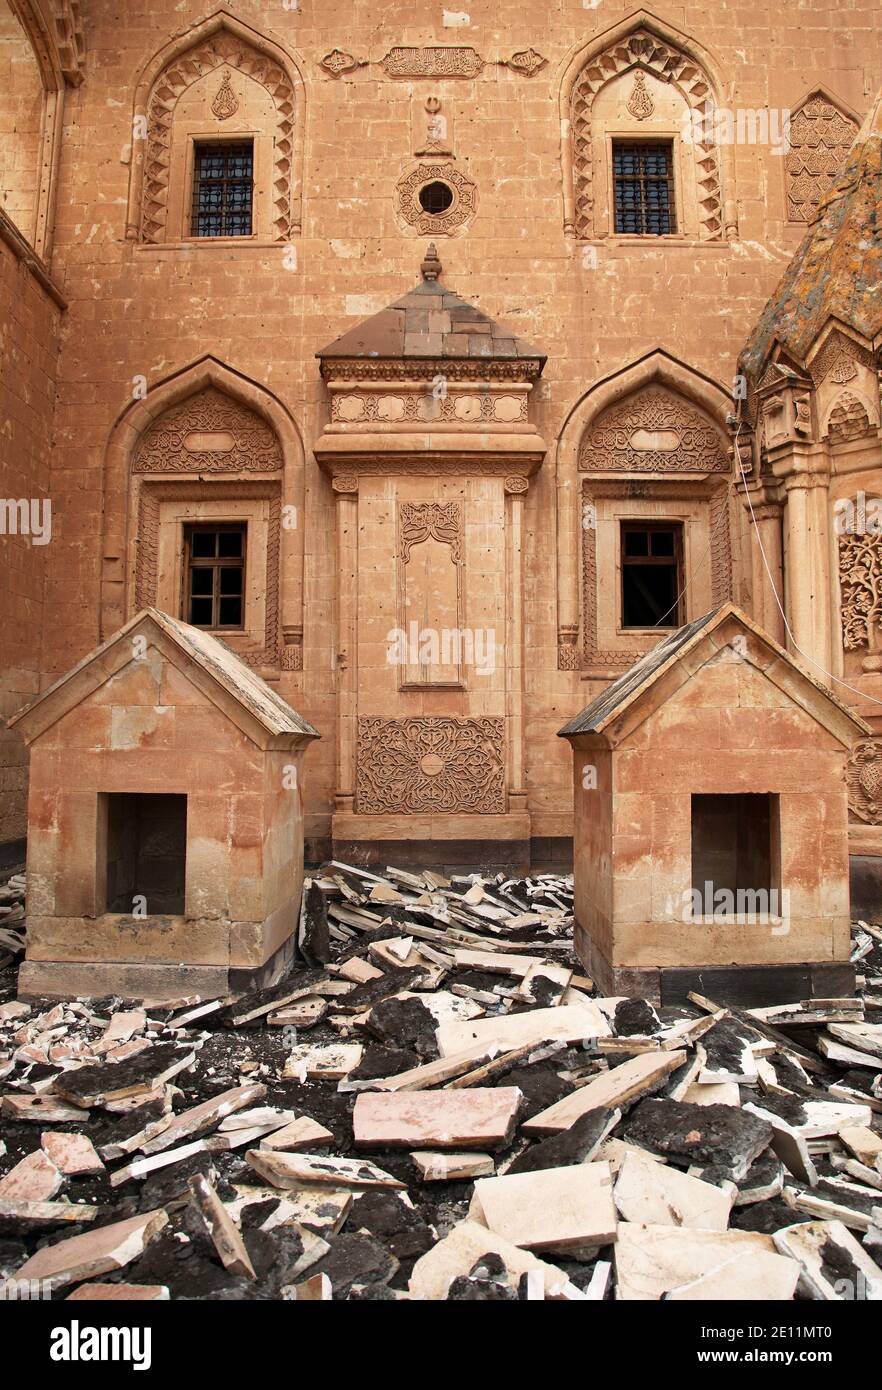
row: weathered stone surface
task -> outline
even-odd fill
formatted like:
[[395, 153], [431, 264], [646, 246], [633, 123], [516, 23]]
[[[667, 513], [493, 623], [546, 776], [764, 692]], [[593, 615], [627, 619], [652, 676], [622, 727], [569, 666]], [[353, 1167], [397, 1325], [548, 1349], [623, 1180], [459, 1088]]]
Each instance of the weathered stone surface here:
[[14, 1202], [37, 1203], [50, 1201], [60, 1189], [63, 1183], [63, 1175], [49, 1156], [40, 1149], [24, 1157], [0, 1179], [0, 1200]]
[[353, 1114], [353, 1130], [356, 1146], [362, 1148], [411, 1148], [417, 1144], [443, 1148], [462, 1148], [495, 1149], [505, 1145], [512, 1133], [521, 1097], [517, 1088], [499, 1086], [495, 1088], [473, 1088], [462, 1091], [436, 1091], [393, 1094], [366, 1092], [357, 1097]]
[[609, 1165], [602, 1162], [584, 1163], [514, 1175], [504, 1175], [476, 1182], [471, 1214], [474, 1219], [480, 1219], [496, 1234], [523, 1248], [586, 1258], [616, 1239], [617, 1220]]
[[61, 1172], [70, 1176], [76, 1176], [101, 1173], [104, 1169], [104, 1164], [94, 1147], [91, 1140], [85, 1135], [49, 1131], [41, 1135], [41, 1144], [43, 1149]]
[[625, 1132], [629, 1140], [682, 1165], [714, 1163], [729, 1171], [733, 1179], [744, 1176], [753, 1160], [769, 1146], [772, 1138], [772, 1127], [764, 1121], [729, 1106], [696, 1106], [664, 1099], [649, 1099], [640, 1102], [628, 1120]]
[[54, 1289], [124, 1267], [141, 1255], [152, 1240], [162, 1231], [168, 1220], [165, 1211], [160, 1209], [69, 1238], [45, 1247], [30, 1258], [15, 1273], [15, 1279], [44, 1281]]

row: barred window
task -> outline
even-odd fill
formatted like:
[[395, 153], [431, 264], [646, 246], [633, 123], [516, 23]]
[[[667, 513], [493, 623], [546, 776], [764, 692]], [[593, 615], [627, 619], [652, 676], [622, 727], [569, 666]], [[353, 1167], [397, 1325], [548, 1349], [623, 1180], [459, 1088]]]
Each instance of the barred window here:
[[229, 237], [250, 235], [252, 231], [253, 183], [253, 141], [232, 143], [202, 143], [195, 146], [191, 234], [198, 237]]
[[676, 231], [673, 177], [673, 143], [669, 141], [646, 144], [628, 141], [614, 141], [613, 158], [615, 209], [615, 231], [620, 234], [665, 235]]
[[242, 629], [244, 625], [244, 596], [246, 528], [244, 524], [222, 524], [194, 525], [185, 528], [185, 619], [193, 626], [215, 629]]

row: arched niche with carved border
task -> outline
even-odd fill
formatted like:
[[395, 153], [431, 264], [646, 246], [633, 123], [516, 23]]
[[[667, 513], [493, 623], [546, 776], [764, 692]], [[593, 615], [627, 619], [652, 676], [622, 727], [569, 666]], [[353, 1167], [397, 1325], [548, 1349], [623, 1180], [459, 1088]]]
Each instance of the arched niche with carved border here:
[[818, 86], [807, 94], [791, 113], [788, 154], [784, 158], [785, 212], [788, 223], [807, 224], [814, 221], [821, 200], [844, 163], [860, 124], [857, 115], [840, 100]]
[[732, 466], [724, 423], [731, 400], [719, 385], [659, 350], [592, 387], [571, 410], [561, 434], [557, 459], [558, 521], [558, 664], [561, 669], [585, 671], [606, 678], [630, 664], [659, 640], [659, 631], [634, 633], [626, 630], [619, 607], [622, 524], [669, 524], [681, 533], [684, 584], [680, 620], [688, 620], [729, 597], [732, 583], [731, 516]]
[[716, 62], [703, 46], [643, 9], [572, 49], [562, 68], [560, 95], [565, 232], [585, 241], [613, 234], [611, 149], [613, 138], [672, 141], [677, 225], [688, 239], [716, 241], [737, 233], [733, 147], [705, 140], [712, 123], [705, 116], [727, 101], [728, 87]]
[[301, 232], [304, 84], [297, 60], [284, 46], [222, 9], [166, 44], [145, 66], [136, 88], [132, 124], [133, 136], [126, 237], [147, 244], [171, 243], [189, 237], [194, 151], [196, 142], [253, 142], [254, 204], [252, 240], [283, 243]]
[[66, 85], [75, 85], [82, 79], [77, 59], [59, 49], [58, 32], [61, 23], [71, 23], [68, 0], [58, 0], [54, 30], [38, 0], [0, 0], [0, 41], [8, 67], [0, 98], [0, 112], [4, 133], [0, 148], [0, 204], [22, 235], [44, 261], [48, 260], [53, 235], [54, 209]]
[[304, 452], [299, 429], [283, 404], [267, 390], [209, 356], [164, 380], [125, 410], [111, 433], [105, 459], [101, 605], [101, 631], [105, 638], [142, 607], [152, 604], [182, 617], [183, 528], [189, 523], [242, 523], [246, 532], [245, 620], [242, 633], [223, 634], [246, 662], [260, 668], [302, 670], [304, 530]]

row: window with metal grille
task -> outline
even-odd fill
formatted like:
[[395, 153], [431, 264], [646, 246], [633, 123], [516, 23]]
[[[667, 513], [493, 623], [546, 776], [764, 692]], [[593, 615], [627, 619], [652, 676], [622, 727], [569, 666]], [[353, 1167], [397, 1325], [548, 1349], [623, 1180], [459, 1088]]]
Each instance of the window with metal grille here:
[[615, 232], [622, 234], [665, 235], [676, 232], [676, 222], [673, 177], [673, 145], [672, 141], [643, 144], [627, 141], [615, 141], [613, 145], [613, 159], [615, 206]]
[[621, 527], [621, 624], [623, 628], [675, 628], [682, 624], [682, 573], [683, 529], [681, 523], [660, 523], [622, 522]]
[[195, 146], [191, 234], [198, 237], [229, 237], [250, 235], [252, 231], [253, 181], [253, 141], [234, 143], [202, 143]]
[[194, 626], [213, 629], [242, 629], [244, 625], [244, 593], [246, 528], [244, 524], [229, 524], [190, 525], [185, 528], [185, 596], [184, 609], [187, 621]]

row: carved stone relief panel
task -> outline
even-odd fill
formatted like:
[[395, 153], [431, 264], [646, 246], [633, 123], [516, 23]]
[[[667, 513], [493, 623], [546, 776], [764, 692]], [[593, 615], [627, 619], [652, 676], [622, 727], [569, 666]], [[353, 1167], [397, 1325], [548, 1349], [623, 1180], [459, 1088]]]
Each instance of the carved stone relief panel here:
[[882, 535], [875, 531], [847, 531], [840, 534], [838, 540], [839, 554], [838, 559], [843, 647], [847, 651], [862, 649], [876, 650], [878, 646], [878, 630], [882, 617]]
[[496, 815], [506, 813], [504, 782], [505, 760], [504, 719], [492, 717], [478, 718], [434, 717], [428, 716], [404, 719], [358, 718], [356, 809], [358, 814], [402, 815], [423, 813]]
[[394, 47], [380, 62], [389, 77], [412, 78], [436, 77], [441, 78], [470, 78], [479, 76], [484, 69], [484, 61], [472, 47], [431, 46], [422, 48]]
[[136, 473], [177, 472], [270, 472], [283, 469], [283, 458], [278, 438], [266, 421], [253, 410], [214, 388], [209, 387], [168, 410], [151, 425], [142, 438], [133, 459], [132, 470]]
[[579, 469], [587, 471], [630, 471], [662, 473], [703, 472], [728, 472], [730, 465], [718, 432], [698, 410], [658, 386], [650, 386], [627, 400], [608, 409], [587, 430], [579, 450]]
[[526, 421], [528, 417], [528, 401], [525, 392], [514, 395], [476, 390], [457, 390], [445, 381], [445, 394], [438, 396], [431, 390], [408, 390], [401, 393], [333, 390], [331, 394], [331, 423], [358, 424], [362, 422], [383, 425], [435, 422], [470, 423], [508, 425]]
[[820, 93], [816, 93], [792, 116], [790, 127], [790, 148], [785, 161], [787, 216], [790, 222], [808, 223], [814, 220], [821, 199], [830, 187], [845, 158], [857, 132], [857, 124], [841, 112]]
[[864, 404], [851, 392], [843, 390], [837, 398], [828, 418], [828, 433], [832, 443], [841, 443], [873, 433], [873, 427]]
[[[451, 162], [422, 162], [402, 176], [396, 185], [395, 196], [395, 208], [404, 223], [414, 228], [421, 235], [448, 235], [464, 227], [473, 218], [477, 205], [477, 186], [471, 178]], [[420, 201], [420, 191], [433, 183], [443, 183], [450, 191], [452, 199], [448, 207], [439, 212], [426, 211]]]
[[850, 818], [871, 825], [882, 825], [882, 743], [874, 739], [866, 739], [858, 742], [852, 750], [846, 769]]

